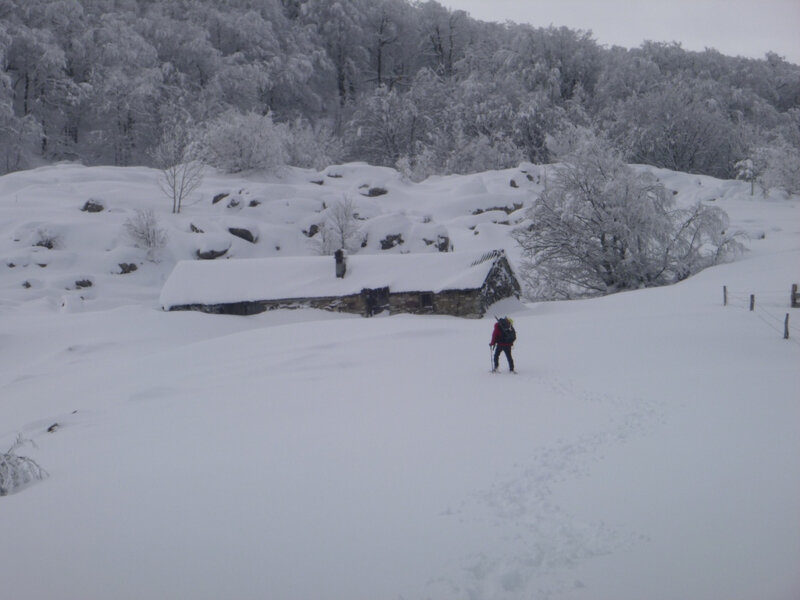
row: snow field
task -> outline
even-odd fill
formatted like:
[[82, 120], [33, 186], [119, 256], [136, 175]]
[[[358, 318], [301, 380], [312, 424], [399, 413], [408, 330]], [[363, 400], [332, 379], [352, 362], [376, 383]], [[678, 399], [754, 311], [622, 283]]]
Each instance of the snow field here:
[[[489, 375], [491, 321], [397, 315], [370, 319], [305, 310], [277, 311], [247, 318], [158, 311], [157, 298], [170, 258], [126, 276], [104, 274], [92, 241], [102, 234], [72, 228], [96, 216], [73, 212], [86, 195], [70, 167], [0, 177], [0, 209], [12, 217], [0, 224], [2, 258], [24, 248], [10, 238], [24, 222], [62, 223], [74, 262], [35, 268], [41, 288], [18, 289], [21, 271], [0, 265], [0, 450], [20, 433], [38, 444], [23, 450], [49, 472], [48, 478], [0, 500], [0, 527], [8, 544], [0, 565], [4, 594], [19, 600], [277, 598], [284, 600], [376, 598], [409, 599], [794, 599], [800, 591], [800, 474], [799, 335], [786, 341], [763, 319], [737, 303], [722, 307], [722, 285], [744, 295], [758, 291], [761, 310], [784, 314], [789, 285], [799, 279], [800, 225], [797, 200], [750, 199], [746, 183], [723, 196], [730, 182], [702, 181], [731, 214], [732, 226], [754, 233], [747, 255], [671, 287], [637, 291], [594, 300], [532, 304], [504, 301], [493, 312], [513, 316], [519, 337], [514, 353], [519, 375]], [[459, 185], [487, 190], [484, 208], [498, 205], [491, 189], [505, 189], [508, 173], [490, 173], [401, 188], [412, 209], [448, 227], [457, 246], [497, 243], [503, 226], [490, 224], [477, 235], [449, 215]], [[145, 176], [118, 169], [79, 169], [84, 178], [114, 179], [119, 199], [142, 202]], [[63, 296], [78, 297], [61, 286], [77, 272], [96, 278], [91, 297], [66, 308], [58, 303]], [[375, 210], [393, 212], [391, 172], [378, 171], [369, 181], [391, 188]], [[681, 195], [699, 187], [692, 176], [664, 173]], [[180, 218], [216, 220], [221, 209], [196, 206]], [[369, 174], [369, 167], [350, 164], [345, 175]], [[123, 212], [99, 215], [108, 222], [120, 224]], [[174, 242], [167, 256], [181, 255], [183, 242]], [[130, 249], [112, 234], [118, 251]], [[267, 252], [258, 243], [247, 252]]]

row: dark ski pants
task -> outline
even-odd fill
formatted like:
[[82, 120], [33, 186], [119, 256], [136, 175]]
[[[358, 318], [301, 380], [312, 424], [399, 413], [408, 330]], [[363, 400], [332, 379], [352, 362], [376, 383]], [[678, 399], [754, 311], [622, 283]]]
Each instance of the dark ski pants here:
[[499, 365], [499, 359], [501, 352], [505, 353], [509, 368], [509, 370], [514, 371], [514, 364], [511, 352], [511, 346], [503, 345], [495, 345], [494, 360], [494, 370], [498, 369]]

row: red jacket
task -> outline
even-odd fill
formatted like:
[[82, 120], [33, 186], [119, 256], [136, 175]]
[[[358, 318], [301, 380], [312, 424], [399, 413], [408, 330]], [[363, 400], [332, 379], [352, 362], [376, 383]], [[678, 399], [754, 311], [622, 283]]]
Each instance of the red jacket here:
[[503, 343], [499, 341], [501, 339], [502, 335], [500, 324], [496, 322], [494, 328], [491, 340], [490, 345], [497, 345], [501, 347], [511, 347], [514, 343]]

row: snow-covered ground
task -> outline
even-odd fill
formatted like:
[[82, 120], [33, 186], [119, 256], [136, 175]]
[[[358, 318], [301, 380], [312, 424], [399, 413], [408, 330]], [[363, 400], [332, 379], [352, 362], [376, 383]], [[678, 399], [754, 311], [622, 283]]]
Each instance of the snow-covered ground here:
[[[161, 312], [157, 296], [174, 263], [203, 247], [230, 244], [229, 256], [309, 255], [307, 230], [323, 208], [346, 194], [357, 200], [373, 254], [385, 235], [403, 233], [405, 243], [391, 252], [432, 250], [423, 240], [444, 229], [458, 252], [505, 247], [511, 257], [519, 256], [507, 233], [540, 185], [540, 166], [406, 184], [393, 171], [346, 164], [321, 174], [293, 169], [277, 179], [208, 176], [195, 203], [173, 216], [151, 170], [56, 166], [0, 177], [0, 451], [10, 447], [19, 434], [36, 443], [19, 449], [46, 469], [50, 477], [0, 499], [2, 597], [18, 600], [201, 599], [352, 600], [356, 599], [795, 600], [800, 596], [800, 314], [788, 306], [790, 285], [800, 282], [800, 199], [751, 197], [746, 183], [656, 171], [682, 202], [715, 201], [750, 238], [746, 255], [673, 286], [581, 301], [529, 304], [506, 300], [495, 309], [515, 319], [517, 375], [489, 375], [491, 319], [396, 315], [370, 319], [312, 311], [277, 311], [250, 317]], [[139, 207], [154, 207], [170, 239], [159, 263], [148, 262], [123, 236], [122, 224]], [[227, 234], [228, 227], [249, 226], [260, 235], [255, 245]], [[89, 197], [106, 205], [100, 214], [79, 211]], [[782, 339], [784, 314], [791, 313], [791, 340]], [[138, 264], [136, 272], [120, 275], [119, 263]], [[53, 250], [33, 245], [44, 237], [56, 240]], [[369, 187], [384, 187], [388, 194], [366, 198]], [[210, 199], [221, 191], [232, 194], [215, 205]], [[728, 286], [729, 306], [722, 307], [722, 285]], [[750, 293], [756, 294], [756, 312], [747, 308]]]

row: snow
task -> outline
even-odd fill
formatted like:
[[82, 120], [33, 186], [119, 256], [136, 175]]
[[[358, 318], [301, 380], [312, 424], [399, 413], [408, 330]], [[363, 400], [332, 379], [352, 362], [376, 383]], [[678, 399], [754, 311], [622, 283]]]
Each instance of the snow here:
[[[3, 597], [26, 600], [279, 598], [283, 600], [376, 598], [411, 599], [796, 599], [800, 594], [800, 314], [787, 306], [791, 283], [800, 283], [800, 199], [750, 196], [749, 184], [653, 170], [685, 202], [702, 197], [728, 210], [733, 226], [750, 235], [746, 255], [670, 287], [637, 291], [591, 300], [551, 303], [500, 302], [489, 314], [512, 314], [519, 337], [514, 352], [519, 374], [488, 374], [492, 319], [399, 315], [369, 319], [311, 310], [277, 311], [244, 317], [161, 311], [158, 294], [177, 261], [191, 258], [199, 242], [188, 225], [204, 223], [215, 236], [224, 232], [230, 216], [257, 223], [261, 235], [256, 245], [232, 237], [230, 253], [241, 259], [303, 261], [311, 252], [301, 231], [324, 198], [357, 193], [362, 184], [386, 186], [389, 194], [364, 201], [374, 218], [420, 218], [447, 229], [457, 251], [472, 254], [504, 246], [513, 263], [519, 257], [505, 226], [488, 219], [470, 230], [473, 209], [527, 203], [538, 188], [516, 169], [407, 184], [390, 171], [354, 164], [328, 169], [341, 179], [295, 169], [280, 177], [208, 175], [196, 203], [171, 216], [151, 170], [59, 165], [0, 177], [0, 451], [11, 446], [19, 433], [37, 444], [19, 450], [46, 469], [50, 477], [0, 499]], [[157, 264], [123, 237], [122, 223], [141, 207], [154, 207], [171, 240]], [[215, 193], [237, 192], [267, 201], [258, 206], [210, 204]], [[55, 250], [33, 246], [41, 227], [59, 234]], [[90, 196], [102, 200], [107, 210], [93, 215], [79, 211]], [[784, 314], [791, 313], [791, 340], [782, 339]], [[121, 275], [118, 262], [137, 263], [138, 271]], [[722, 286], [729, 289], [729, 306], [722, 307]], [[749, 294], [756, 294], [756, 311], [748, 311]], [[76, 288], [79, 279], [90, 279], [93, 287]]]

